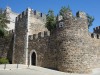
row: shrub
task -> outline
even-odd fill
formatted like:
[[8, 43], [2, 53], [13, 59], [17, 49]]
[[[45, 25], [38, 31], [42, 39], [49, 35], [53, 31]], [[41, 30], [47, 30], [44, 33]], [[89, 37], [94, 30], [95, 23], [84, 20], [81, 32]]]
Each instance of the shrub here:
[[6, 58], [0, 58], [0, 64], [9, 64], [9, 60]]
[[46, 22], [46, 26], [49, 31], [51, 31], [56, 28], [56, 21], [53, 10], [49, 10], [47, 16], [46, 17], [47, 21]]
[[92, 26], [93, 25], [94, 17], [89, 15], [90, 14], [85, 15], [87, 16], [88, 22], [88, 28]]

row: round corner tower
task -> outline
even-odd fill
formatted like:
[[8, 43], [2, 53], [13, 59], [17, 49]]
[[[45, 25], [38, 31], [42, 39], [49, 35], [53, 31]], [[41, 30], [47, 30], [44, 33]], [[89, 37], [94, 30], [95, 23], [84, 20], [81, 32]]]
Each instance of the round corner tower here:
[[88, 34], [88, 27], [86, 15], [84, 12], [77, 12], [76, 17], [74, 17], [73, 18], [72, 13], [73, 12], [69, 11], [65, 14], [64, 19], [60, 18], [62, 17], [58, 17], [58, 23], [56, 33], [57, 39], [56, 37], [57, 45], [57, 50], [58, 54], [57, 58], [58, 62], [57, 66], [58, 70], [66, 72], [77, 73], [89, 73], [91, 71], [89, 66], [88, 65], [87, 48], [85, 42], [86, 42], [85, 38]]

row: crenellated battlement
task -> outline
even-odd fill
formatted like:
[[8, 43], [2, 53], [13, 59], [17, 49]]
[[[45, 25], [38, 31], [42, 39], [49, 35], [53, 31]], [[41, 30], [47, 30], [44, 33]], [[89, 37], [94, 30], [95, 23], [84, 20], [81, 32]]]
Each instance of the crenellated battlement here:
[[[76, 20], [79, 18], [83, 19], [87, 19], [86, 13], [82, 11], [79, 11], [77, 12], [75, 17], [73, 16], [71, 11], [69, 12], [67, 12], [65, 17], [64, 18], [60, 15], [57, 16], [57, 20], [60, 21], [64, 19], [72, 18]], [[69, 16], [69, 17], [68, 18], [68, 16]]]
[[[88, 24], [87, 15], [85, 12], [79, 11], [76, 14], [76, 16], [73, 16], [72, 11], [69, 9], [65, 14], [64, 12], [63, 16], [59, 15], [57, 17], [57, 24], [56, 22], [57, 27], [53, 30], [51, 32], [51, 36], [50, 33], [45, 26], [46, 20], [46, 15], [42, 13], [37, 11], [30, 8], [28, 8], [16, 17], [16, 22], [14, 18], [15, 25], [15, 29], [14, 31], [10, 29], [11, 31], [7, 32], [11, 35], [7, 37], [9, 38], [8, 39], [4, 37], [0, 37], [0, 50], [4, 50], [3, 51], [7, 50], [7, 54], [6, 58], [8, 58], [11, 63], [16, 64], [20, 64], [33, 65], [40, 66], [53, 69], [60, 71], [66, 72], [77, 73], [88, 73], [92, 72], [92, 69], [100, 67], [100, 60], [98, 60], [100, 57], [100, 40], [99, 42], [100, 36], [100, 26], [99, 26], [95, 28], [93, 33], [89, 33], [88, 30]], [[7, 8], [7, 10], [10, 14], [11, 13], [11, 9], [9, 8]], [[0, 54], [1, 55], [4, 53], [2, 52]]]
[[43, 21], [46, 22], [46, 14], [40, 12], [36, 10], [31, 9], [30, 13], [30, 17], [34, 17]]
[[91, 36], [93, 38], [100, 39], [100, 34], [92, 33]]
[[28, 12], [30, 16], [28, 17], [39, 19], [43, 21], [44, 22], [46, 22], [46, 14], [44, 14], [38, 11], [34, 10], [30, 8], [28, 8], [16, 17], [16, 21], [18, 21], [26, 16], [27, 18], [28, 14]]
[[50, 36], [50, 32], [48, 31], [43, 31], [45, 32], [40, 32], [37, 34], [29, 35], [29, 39], [32, 40], [43, 38], [49, 36]]
[[100, 34], [100, 26], [93, 28], [93, 32], [97, 34]]
[[76, 14], [76, 17], [87, 19], [86, 13], [82, 11], [78, 11]]
[[[72, 27], [74, 27], [74, 26], [71, 26], [72, 25], [75, 23], [76, 26], [80, 27], [77, 25], [82, 24], [82, 25], [80, 25], [81, 27], [85, 27], [86, 29], [88, 28], [88, 25], [87, 25], [87, 16], [86, 16], [86, 13], [81, 11], [79, 11], [76, 13], [76, 16], [73, 16], [72, 14], [70, 14], [71, 12], [66, 15], [64, 18], [60, 15], [57, 16], [57, 21], [58, 21], [58, 23], [57, 26], [58, 28], [64, 28], [65, 27], [64, 20], [67, 20], [68, 23], [72, 24], [70, 25], [72, 29]], [[69, 24], [66, 24], [67, 26], [69, 26]], [[85, 25], [83, 25], [84, 23]], [[70, 22], [70, 21], [72, 21]], [[69, 16], [69, 17], [68, 17]], [[83, 26], [82, 25], [83, 25]]]
[[18, 21], [26, 16], [27, 16], [27, 11], [28, 10], [24, 11], [16, 17], [16, 23]]

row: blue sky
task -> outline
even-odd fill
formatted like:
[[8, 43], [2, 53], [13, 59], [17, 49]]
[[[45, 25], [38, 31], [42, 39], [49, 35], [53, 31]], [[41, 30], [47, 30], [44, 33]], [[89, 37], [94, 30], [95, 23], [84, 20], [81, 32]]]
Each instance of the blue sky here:
[[13, 9], [12, 10], [18, 13], [22, 12], [24, 10], [28, 7], [30, 7], [34, 9], [35, 10], [37, 10], [44, 13], [47, 13], [49, 9], [50, 9], [54, 10], [55, 14], [57, 14], [62, 6], [67, 6], [69, 5], [74, 15], [75, 15], [77, 11], [82, 10], [80, 11], [84, 11], [89, 14], [93, 16], [94, 16], [95, 19], [93, 23], [93, 27], [92, 25], [89, 30], [90, 32], [94, 31], [92, 29], [95, 27], [100, 25], [100, 8], [99, 10], [100, 6], [100, 0], [0, 0], [0, 8], [6, 8], [4, 7], [9, 6]]

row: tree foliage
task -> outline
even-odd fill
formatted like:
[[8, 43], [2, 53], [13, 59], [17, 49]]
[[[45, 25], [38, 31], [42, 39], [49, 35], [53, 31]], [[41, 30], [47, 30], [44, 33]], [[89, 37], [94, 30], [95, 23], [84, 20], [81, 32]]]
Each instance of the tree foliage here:
[[6, 58], [0, 58], [0, 64], [9, 64], [9, 60]]
[[56, 26], [56, 21], [53, 10], [49, 10], [47, 15], [46, 18], [47, 19], [46, 26], [49, 31], [52, 31]]
[[71, 10], [69, 6], [67, 7], [64, 6], [60, 9], [59, 14], [62, 15], [64, 18], [64, 14], [68, 12], [68, 11], [72, 11]]
[[[0, 36], [5, 36], [6, 34], [6, 32], [5, 28], [9, 28], [7, 26], [7, 23], [9, 23], [9, 19], [8, 21], [7, 18], [5, 14], [6, 13], [0, 13]], [[0, 11], [1, 11], [1, 10], [0, 9]]]
[[[51, 31], [56, 28], [56, 16], [54, 15], [54, 11], [53, 10], [49, 10], [47, 15], [46, 18], [47, 19], [46, 22], [46, 26], [49, 31]], [[60, 9], [59, 14], [62, 15], [63, 19], [65, 16], [64, 15], [68, 12], [72, 11], [71, 10], [69, 6], [67, 7], [64, 6]], [[93, 20], [94, 22], [94, 17], [89, 15], [88, 13], [87, 15], [88, 25], [88, 29], [91, 25], [92, 27]]]
[[94, 17], [89, 15], [90, 14], [87, 14], [88, 26], [88, 28], [93, 25]]

